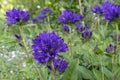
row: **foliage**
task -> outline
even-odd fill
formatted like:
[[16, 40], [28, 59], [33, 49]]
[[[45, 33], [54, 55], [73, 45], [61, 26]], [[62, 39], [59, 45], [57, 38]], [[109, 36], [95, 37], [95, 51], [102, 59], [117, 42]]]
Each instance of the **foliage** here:
[[[120, 40], [112, 39], [111, 36], [112, 35], [120, 34], [120, 25], [118, 21], [112, 22], [106, 21], [102, 19], [101, 15], [95, 14], [93, 14], [91, 10], [94, 6], [102, 3], [103, 2], [107, 1], [107, 0], [1, 0], [0, 3], [0, 13], [3, 15], [0, 15], [0, 35], [1, 33], [0, 42], [0, 80], [56, 80], [109, 80], [120, 80], [120, 46], [119, 44]], [[46, 31], [50, 32], [55, 31], [59, 36], [63, 38], [65, 43], [67, 43], [67, 44], [69, 48], [67, 52], [59, 55], [62, 58], [66, 60], [69, 64], [68, 68], [63, 73], [59, 73], [59, 72], [54, 74], [54, 71], [47, 69], [46, 64], [38, 64], [33, 57], [32, 53], [33, 53], [32, 49], [31, 48], [32, 44], [32, 40], [34, 40], [36, 36], [43, 32]], [[63, 25], [58, 22], [58, 15], [59, 17], [64, 9], [68, 9], [76, 13], [80, 13], [84, 15], [84, 20], [79, 22], [81, 24], [85, 26], [85, 25], [89, 25], [92, 27], [88, 30], [92, 31], [92, 36], [89, 40], [83, 39], [82, 34], [76, 30], [76, 26], [77, 25], [68, 23], [69, 29], [70, 27], [70, 32], [65, 32], [63, 29]], [[30, 17], [31, 17], [27, 24], [14, 24], [10, 26], [7, 26], [5, 12], [10, 9], [12, 9], [13, 5], [15, 8], [26, 9], [24, 10], [29, 10]], [[41, 10], [48, 7], [54, 12], [49, 15], [47, 15], [47, 17], [44, 22], [32, 23], [32, 19], [39, 15]], [[116, 53], [107, 53], [105, 49], [109, 46], [109, 44], [115, 45], [117, 46]], [[16, 39], [14, 35], [14, 34], [21, 35], [22, 39], [20, 40]], [[118, 0], [109, 0], [110, 1], [120, 5], [120, 1]], [[7, 1], [7, 7], [6, 5], [5, 7], [3, 3]], [[80, 3], [77, 1], [81, 1]], [[87, 7], [86, 11], [85, 7]], [[98, 45], [97, 47], [95, 46]]]

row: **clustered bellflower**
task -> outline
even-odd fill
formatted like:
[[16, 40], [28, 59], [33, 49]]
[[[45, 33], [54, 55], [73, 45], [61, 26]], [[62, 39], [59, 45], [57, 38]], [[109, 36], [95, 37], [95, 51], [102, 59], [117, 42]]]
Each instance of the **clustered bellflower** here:
[[92, 37], [92, 31], [89, 31], [89, 30], [91, 26], [90, 25], [86, 25], [84, 26], [81, 24], [76, 24], [76, 28], [77, 32], [83, 33], [82, 34], [82, 38], [88, 40]]
[[92, 32], [87, 30], [85, 30], [82, 34], [82, 38], [85, 39], [90, 39], [92, 36]]
[[118, 5], [114, 3], [108, 1], [103, 3], [101, 4], [103, 5], [96, 5], [93, 9], [92, 7], [92, 12], [100, 14], [104, 16], [104, 19], [109, 21], [113, 21], [118, 18], [120, 18], [120, 5]]
[[[64, 72], [68, 67], [68, 62], [67, 62], [63, 59], [59, 58], [57, 59], [56, 59], [53, 61], [54, 69], [59, 71], [60, 72]], [[51, 70], [52, 70], [52, 65], [48, 65], [47, 67]]]
[[109, 53], [116, 53], [117, 46], [114, 46], [111, 44], [106, 48], [106, 52]]
[[54, 32], [46, 32], [46, 31], [42, 33], [37, 36], [33, 41], [32, 49], [33, 51], [33, 55], [34, 59], [36, 59], [40, 65], [41, 64], [47, 63], [53, 61], [54, 63], [54, 60], [58, 57], [60, 56], [58, 54], [61, 52], [66, 52], [68, 50], [68, 46], [67, 45], [61, 37], [58, 36], [60, 35], [58, 35]]
[[67, 32], [66, 31], [66, 28], [68, 32], [69, 27], [65, 25], [70, 24], [76, 24], [76, 22], [83, 20], [84, 16], [83, 18], [83, 15], [79, 14], [76, 14], [76, 13], [69, 10], [64, 10], [60, 16], [58, 18], [58, 22], [62, 24], [63, 24], [63, 31]]
[[40, 13], [37, 17], [33, 18], [32, 22], [33, 20], [33, 23], [41, 22], [45, 21], [44, 20], [47, 16], [47, 14], [51, 14], [52, 12], [52, 10], [48, 8], [44, 8], [43, 11], [42, 9]]
[[6, 13], [7, 25], [9, 26], [13, 24], [15, 24], [19, 22], [25, 23], [28, 22], [28, 21], [30, 18], [28, 11], [24, 11], [19, 9], [13, 8], [12, 10], [8, 10]]
[[67, 32], [68, 34], [69, 32], [70, 31], [68, 26], [66, 25], [63, 26], [63, 31]]
[[79, 32], [83, 32], [85, 29], [85, 27], [81, 24], [76, 24], [76, 30]]
[[78, 21], [83, 20], [84, 17], [80, 14], [77, 14], [69, 10], [64, 10], [62, 14], [58, 17], [58, 22], [63, 24], [72, 23], [76, 23]]

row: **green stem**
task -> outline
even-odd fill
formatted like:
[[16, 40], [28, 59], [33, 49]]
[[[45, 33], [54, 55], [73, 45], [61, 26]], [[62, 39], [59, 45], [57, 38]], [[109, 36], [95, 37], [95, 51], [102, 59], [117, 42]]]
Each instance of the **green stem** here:
[[47, 23], [49, 27], [48, 31], [50, 32], [51, 31], [51, 27], [49, 17], [48, 15], [47, 19]]
[[[118, 35], [119, 29], [118, 28], [118, 24], [115, 24], [116, 30], [116, 45], [118, 48]], [[119, 55], [119, 66], [120, 64], [120, 53]]]
[[82, 5], [81, 0], [78, 0], [79, 4], [80, 12], [81, 16], [83, 14], [82, 11]]
[[23, 46], [25, 51], [27, 55], [28, 60], [30, 58], [29, 55], [28, 50], [27, 52], [28, 48], [27, 45], [26, 45], [23, 33], [23, 32], [24, 31], [19, 28], [21, 36], [22, 36], [22, 41], [24, 46]]
[[55, 69], [53, 61], [52, 62], [52, 68], [54, 75], [54, 80], [58, 80], [57, 74]]
[[112, 56], [112, 80], [115, 80], [114, 69], [114, 53]]
[[102, 80], [104, 80], [104, 78], [103, 67], [104, 66], [102, 60], [103, 62], [102, 57], [102, 55], [100, 53], [99, 57], [100, 56], [101, 63], [102, 75]]
[[118, 29], [118, 25], [116, 23], [116, 45], [118, 45], [118, 34], [119, 30]]
[[69, 30], [70, 28], [70, 36], [69, 41], [69, 45], [70, 51], [69, 49], [70, 53], [69, 51], [69, 56], [72, 57], [72, 28], [70, 26]]
[[93, 70], [92, 61], [92, 60], [89, 48], [89, 44], [88, 41], [86, 45], [88, 52], [88, 54], [89, 62], [92, 67]]
[[[27, 58], [30, 59], [30, 58], [27, 45], [25, 41], [23, 33], [23, 29], [19, 28], [21, 36], [22, 36], [22, 40], [25, 52], [27, 54]], [[39, 71], [39, 70], [34, 62], [33, 63], [34, 66], [33, 67], [35, 68], [35, 72], [38, 73], [40, 79], [43, 80], [43, 79]]]

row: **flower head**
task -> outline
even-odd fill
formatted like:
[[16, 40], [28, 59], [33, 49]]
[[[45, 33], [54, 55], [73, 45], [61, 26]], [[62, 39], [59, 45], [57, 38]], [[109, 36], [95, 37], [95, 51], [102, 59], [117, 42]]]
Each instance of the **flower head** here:
[[79, 32], [83, 32], [85, 29], [85, 27], [80, 24], [77, 24], [76, 26], [76, 30]]
[[66, 60], [60, 59], [56, 59], [58, 60], [54, 60], [54, 65], [55, 69], [56, 69], [60, 72], [64, 72], [68, 67], [68, 62], [64, 61]]
[[41, 10], [41, 14], [45, 14], [50, 13], [48, 14], [52, 13], [52, 10], [48, 8], [43, 8], [45, 9]]
[[80, 14], [73, 13], [72, 11], [68, 10], [64, 10], [63, 12], [58, 18], [59, 23], [65, 24], [70, 23], [76, 23], [78, 21], [83, 20], [83, 16]]
[[96, 13], [101, 14], [104, 12], [102, 11], [100, 6], [96, 5], [96, 6], [92, 8], [92, 12]]
[[26, 23], [30, 18], [28, 11], [25, 11], [18, 9], [13, 8], [12, 10], [8, 10], [6, 13], [7, 23], [9, 25], [15, 24], [19, 22], [21, 22]]
[[105, 20], [112, 21], [113, 21], [117, 18], [120, 18], [120, 6], [114, 3], [108, 1], [103, 3], [101, 4], [103, 5], [99, 6], [98, 5], [93, 8], [92, 10], [94, 13], [98, 13], [103, 15]]
[[[68, 62], [67, 62], [63, 59], [59, 59], [61, 58], [53, 60], [54, 68], [56, 70], [60, 72], [64, 72], [68, 67]], [[48, 67], [51, 71], [52, 69], [52, 65], [49, 65]]]
[[53, 11], [48, 8], [46, 8], [40, 11], [42, 12], [35, 18], [34, 17], [32, 21], [34, 22], [32, 23], [43, 22], [47, 16], [46, 14], [48, 13], [49, 14], [53, 13], [51, 12]]
[[117, 46], [114, 46], [111, 44], [106, 48], [106, 52], [109, 53], [116, 53]]
[[82, 38], [85, 39], [90, 39], [92, 36], [92, 32], [87, 30], [85, 30], [82, 34]]
[[39, 22], [38, 21], [38, 19], [36, 18], [34, 18], [32, 19], [33, 23]]
[[59, 34], [58, 36], [55, 32], [44, 32], [40, 34], [33, 40], [32, 50], [33, 48], [33, 54], [34, 58], [39, 62], [37, 63], [43, 64], [41, 63], [45, 63], [53, 59], [58, 56], [58, 53], [62, 52], [66, 52], [68, 49], [68, 47], [66, 43], [64, 43], [64, 41], [60, 36], [59, 38]]
[[66, 25], [63, 26], [63, 31], [65, 31], [65, 32], [69, 33], [69, 27]]

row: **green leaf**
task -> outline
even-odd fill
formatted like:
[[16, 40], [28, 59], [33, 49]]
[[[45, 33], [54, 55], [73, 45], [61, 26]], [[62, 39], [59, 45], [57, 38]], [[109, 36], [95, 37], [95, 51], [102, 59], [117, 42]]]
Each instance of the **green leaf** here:
[[33, 62], [33, 58], [29, 58], [27, 62], [27, 63], [31, 63], [32, 65]]
[[103, 68], [103, 72], [108, 79], [109, 80], [111, 79], [112, 73], [111, 71], [104, 67]]
[[77, 69], [78, 65], [78, 64], [77, 60], [73, 60], [69, 65], [69, 68], [65, 71], [63, 75], [63, 79], [61, 80], [78, 80], [78, 75], [77, 71], [78, 67]]
[[82, 76], [84, 79], [95, 80], [94, 77], [93, 73], [88, 69], [82, 66], [79, 66], [79, 70], [82, 75]]

